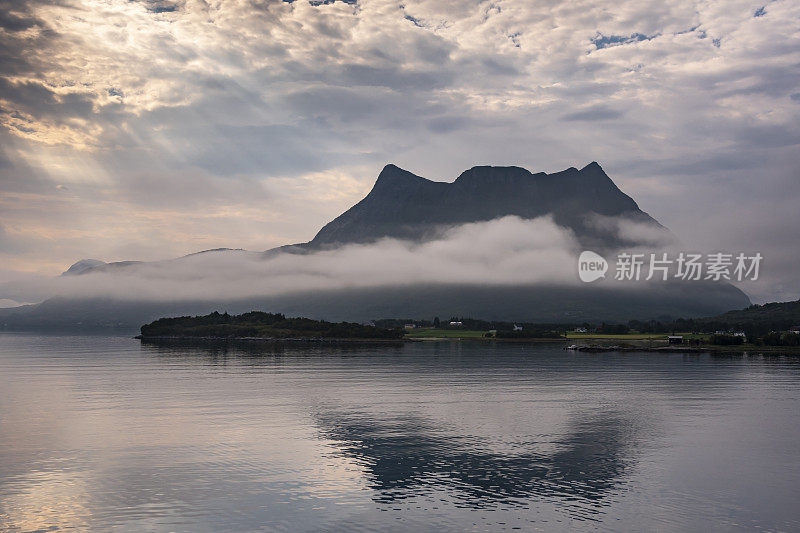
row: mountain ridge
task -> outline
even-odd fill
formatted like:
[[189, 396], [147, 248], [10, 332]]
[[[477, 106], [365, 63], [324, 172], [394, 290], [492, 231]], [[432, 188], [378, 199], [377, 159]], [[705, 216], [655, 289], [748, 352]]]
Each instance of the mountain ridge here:
[[383, 168], [370, 192], [360, 201], [320, 229], [312, 240], [299, 246], [313, 249], [334, 247], [344, 244], [373, 242], [382, 238], [395, 238], [411, 240], [423, 240], [436, 234], [438, 228], [483, 221], [511, 215], [529, 219], [551, 214], [557, 224], [573, 230], [583, 243], [607, 248], [619, 242], [600, 242], [609, 237], [593, 225], [592, 215], [622, 217], [663, 229], [658, 222], [642, 210], [632, 198], [621, 191], [597, 162], [593, 161], [579, 170], [574, 167], [550, 174], [542, 172], [533, 173], [519, 166], [475, 166], [463, 172], [452, 182], [435, 182], [389, 163]]
[[[551, 214], [558, 225], [571, 229], [584, 247], [603, 250], [626, 243], [593, 224], [592, 215], [621, 217], [667, 231], [664, 227], [640, 208], [632, 198], [620, 190], [597, 161], [593, 161], [578, 170], [575, 166], [553, 173], [531, 172], [523, 167], [509, 166], [476, 165], [462, 172], [451, 182], [432, 181], [389, 162], [384, 166], [368, 194], [343, 213], [322, 227], [312, 239], [306, 242], [282, 245], [260, 253], [266, 258], [281, 253], [301, 254], [348, 244], [367, 244], [385, 238], [419, 241], [437, 237], [443, 229], [466, 223], [486, 221], [505, 216], [516, 216], [529, 219]], [[125, 268], [136, 265], [139, 261], [119, 261], [80, 268], [75, 274], [86, 274], [94, 271]], [[200, 251], [195, 254], [230, 250], [225, 248]]]

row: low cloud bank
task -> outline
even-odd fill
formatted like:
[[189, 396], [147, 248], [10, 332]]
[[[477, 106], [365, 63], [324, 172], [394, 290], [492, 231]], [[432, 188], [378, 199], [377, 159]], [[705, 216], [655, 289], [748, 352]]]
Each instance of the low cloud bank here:
[[[44, 295], [87, 298], [103, 297], [137, 301], [226, 300], [274, 296], [296, 292], [427, 284], [494, 285], [577, 285], [576, 261], [582, 247], [571, 231], [554, 223], [550, 216], [527, 220], [510, 216], [485, 222], [467, 224], [448, 229], [437, 239], [422, 243], [388, 239], [365, 245], [350, 245], [335, 249], [304, 254], [282, 253], [266, 258], [260, 253], [241, 251], [208, 252], [176, 259], [32, 282], [20, 281], [0, 292], [0, 298], [29, 299]], [[627, 231], [621, 222], [614, 226], [616, 232]]]

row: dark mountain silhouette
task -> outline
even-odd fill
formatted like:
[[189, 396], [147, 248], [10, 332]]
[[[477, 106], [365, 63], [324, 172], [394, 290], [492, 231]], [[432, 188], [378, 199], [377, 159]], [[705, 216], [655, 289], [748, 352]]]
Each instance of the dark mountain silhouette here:
[[[50, 329], [117, 328], [136, 332], [140, 325], [166, 315], [206, 314], [216, 310], [238, 313], [260, 310], [338, 321], [359, 321], [388, 317], [468, 316], [491, 320], [542, 322], [625, 321], [632, 319], [709, 316], [751, 304], [745, 293], [725, 282], [667, 282], [642, 285], [631, 291], [587, 284], [579, 287], [443, 285], [432, 282], [423, 285], [318, 291], [243, 300], [211, 301], [203, 300], [162, 303], [103, 300], [51, 299], [40, 304], [0, 310], [0, 326], [9, 329], [46, 328]], [[391, 164], [384, 167], [368, 196], [322, 228], [311, 241], [272, 249], [262, 254], [267, 257], [282, 253], [305, 254], [353, 243], [368, 243], [386, 237], [420, 241], [434, 237], [448, 227], [513, 215], [528, 219], [550, 214], [558, 225], [571, 229], [583, 247], [601, 252], [634, 243], [596, 222], [598, 217], [616, 217], [649, 226], [662, 236], [671, 234], [618, 188], [595, 161], [579, 170], [573, 167], [553, 174], [533, 173], [519, 167], [478, 166], [464, 172], [452, 183], [430, 181]], [[86, 259], [73, 265], [65, 274], [84, 276], [98, 271], [117, 272], [139, 268], [140, 261], [108, 263]], [[252, 254], [242, 250], [217, 249], [206, 252]], [[161, 263], [190, 261], [195, 254]]]
[[418, 240], [434, 235], [439, 228], [473, 222], [485, 221], [509, 215], [529, 219], [551, 214], [557, 224], [572, 229], [585, 245], [608, 236], [599, 233], [591, 222], [591, 215], [618, 216], [662, 227], [639, 208], [635, 201], [620, 190], [595, 161], [579, 170], [573, 167], [553, 174], [539, 173], [534, 174], [523, 168], [512, 166], [505, 167], [477, 166], [462, 173], [453, 183], [435, 182], [418, 176], [391, 164], [384, 167], [370, 193], [361, 201], [322, 228], [308, 244], [309, 248], [325, 248], [347, 243], [366, 243], [385, 237]]

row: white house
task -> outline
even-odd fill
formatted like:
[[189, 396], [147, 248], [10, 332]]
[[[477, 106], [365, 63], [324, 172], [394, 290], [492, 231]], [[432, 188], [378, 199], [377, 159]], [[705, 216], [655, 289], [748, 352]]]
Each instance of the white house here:
[[523, 327], [515, 324], [513, 327], [514, 332], [515, 331], [519, 331], [523, 330]]
[[464, 324], [460, 321], [452, 321], [448, 323], [450, 324], [448, 325], [455, 327], [460, 327]]

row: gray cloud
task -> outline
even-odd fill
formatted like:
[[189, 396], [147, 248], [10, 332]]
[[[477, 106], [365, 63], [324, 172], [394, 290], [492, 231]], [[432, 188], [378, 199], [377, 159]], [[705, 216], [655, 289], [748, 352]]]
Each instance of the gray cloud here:
[[23, 31], [40, 24], [40, 21], [26, 12], [19, 13], [12, 11], [12, 7], [9, 3], [0, 3], [0, 28], [10, 32], [18, 32]]
[[47, 117], [61, 119], [69, 117], [76, 117], [87, 118], [92, 112], [92, 101], [86, 95], [74, 93], [59, 95], [49, 88], [37, 82], [15, 82], [0, 78], [0, 95], [14, 103], [15, 109], [6, 111], [12, 115], [16, 113], [18, 118], [20, 111], [29, 114], [35, 118]]
[[616, 110], [604, 105], [598, 105], [568, 114], [562, 116], [562, 119], [568, 121], [595, 121], [610, 120], [618, 118], [624, 114], [620, 111]]

